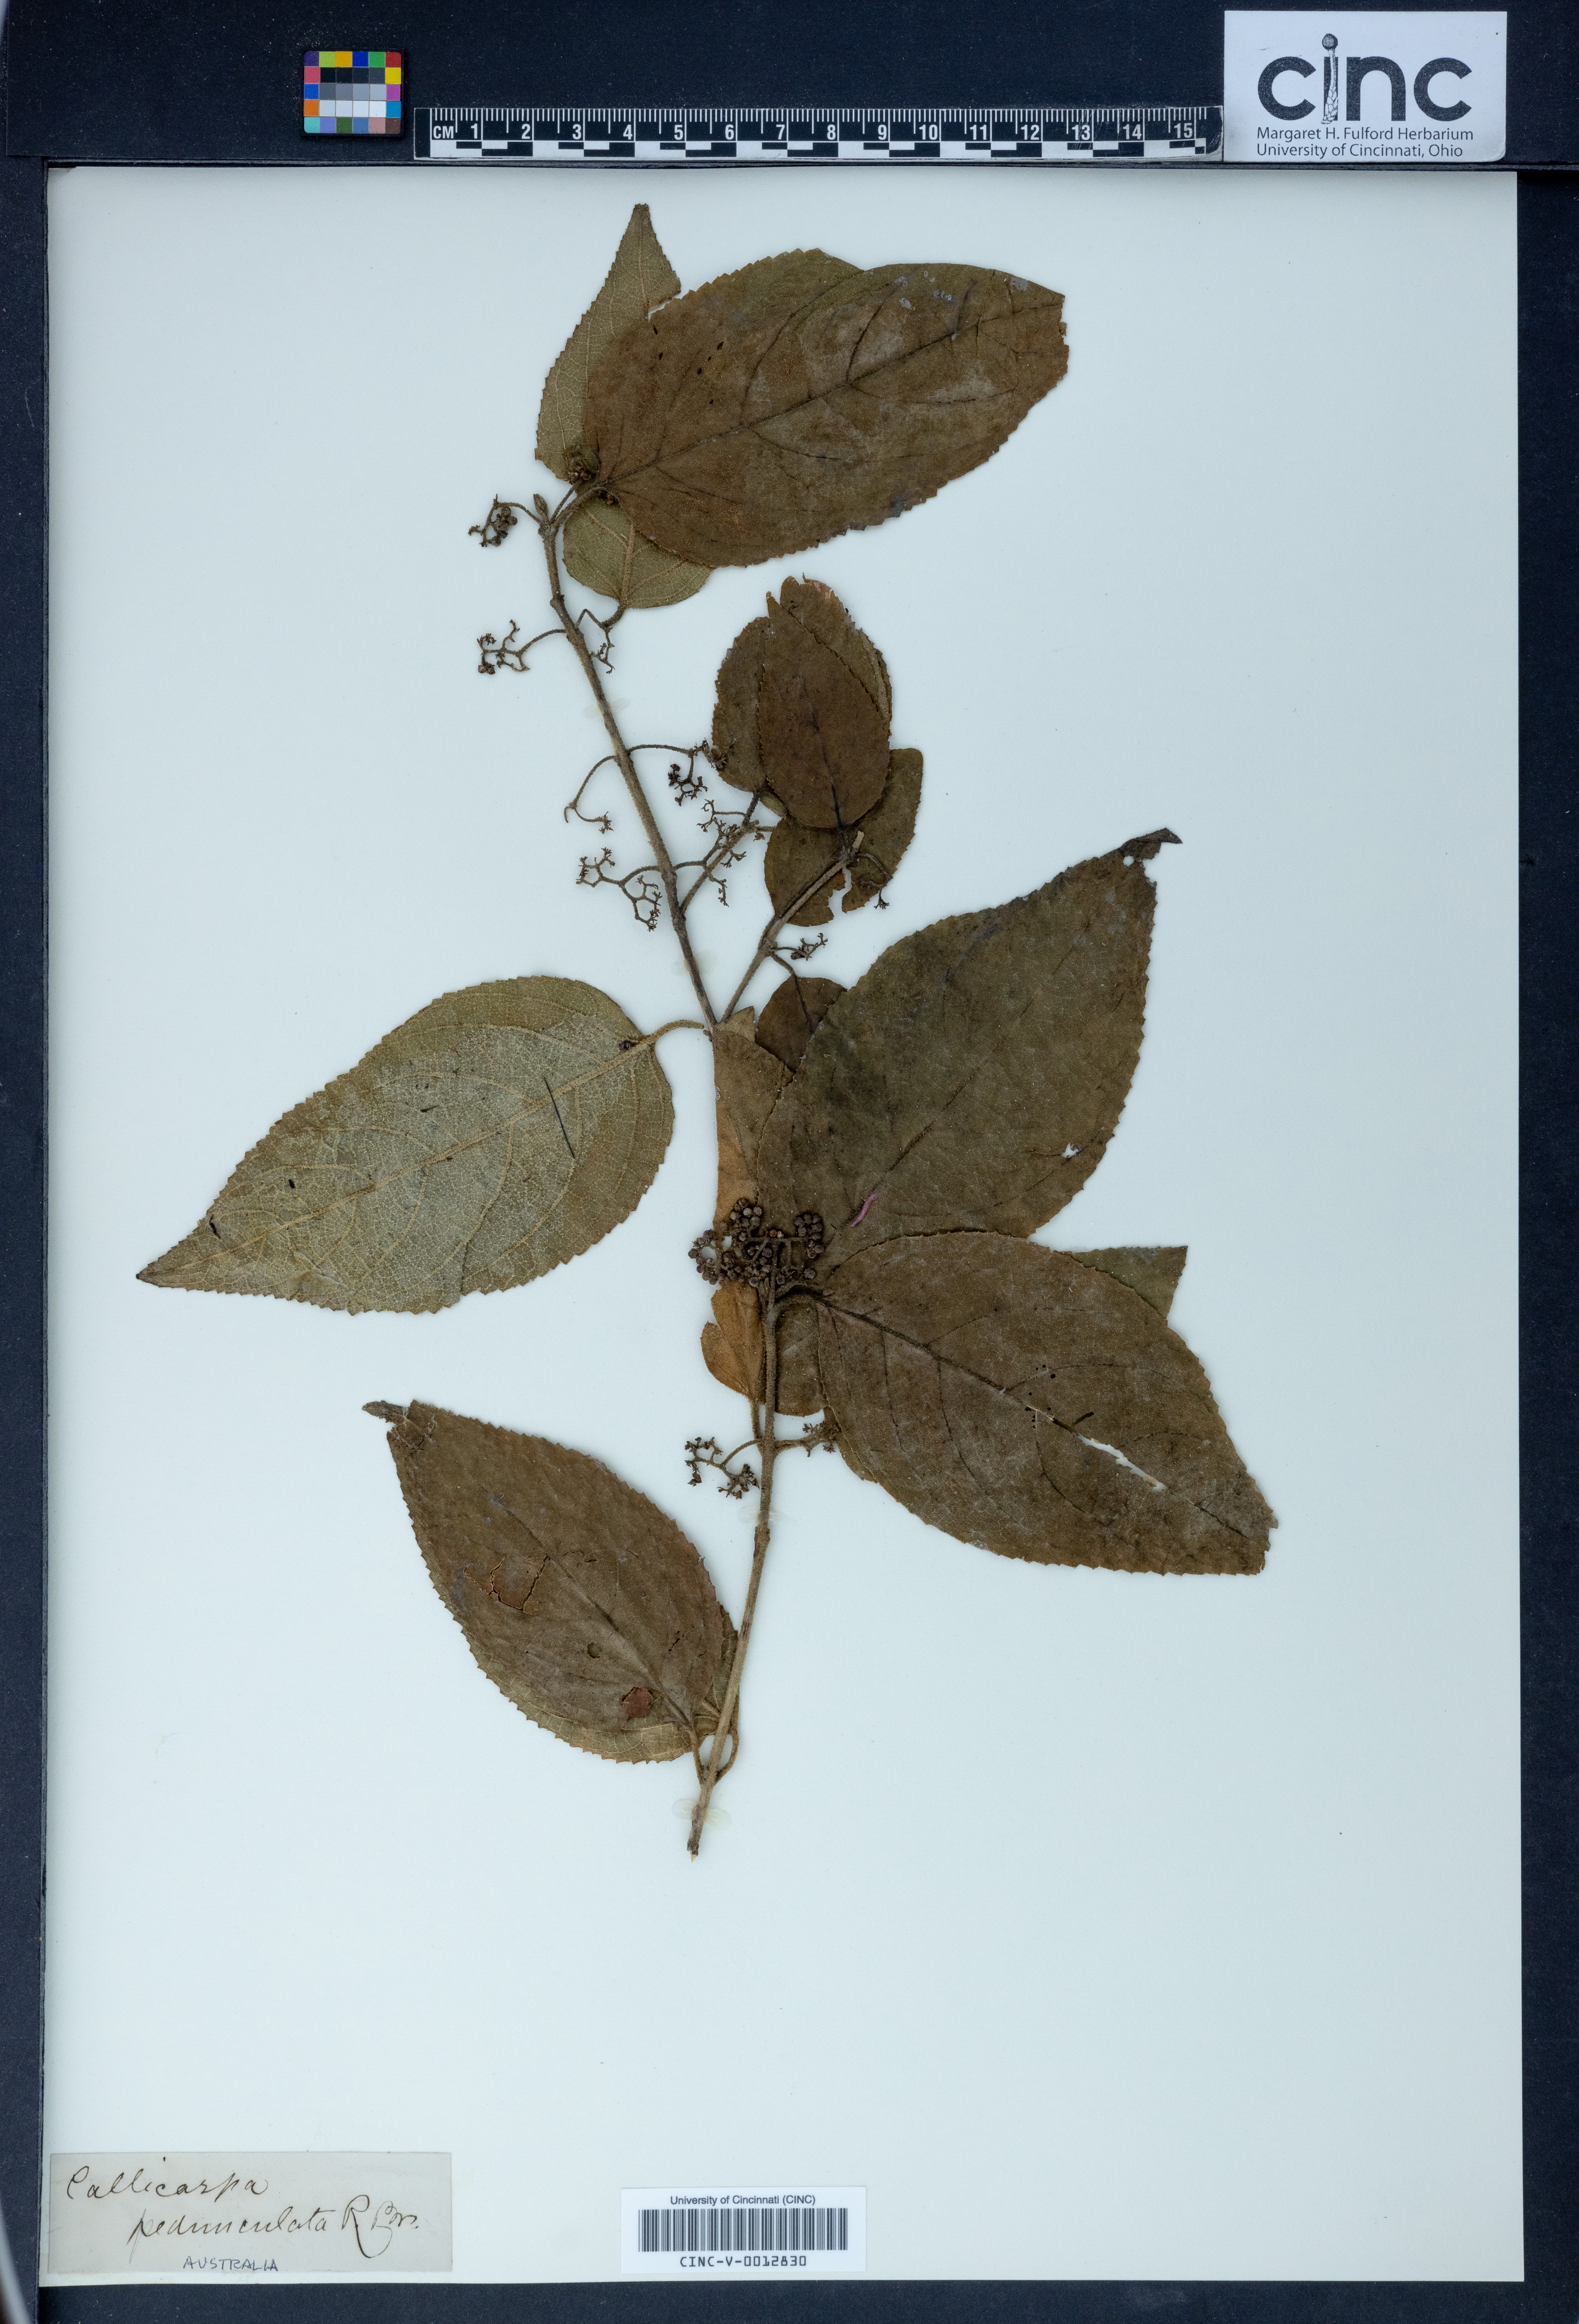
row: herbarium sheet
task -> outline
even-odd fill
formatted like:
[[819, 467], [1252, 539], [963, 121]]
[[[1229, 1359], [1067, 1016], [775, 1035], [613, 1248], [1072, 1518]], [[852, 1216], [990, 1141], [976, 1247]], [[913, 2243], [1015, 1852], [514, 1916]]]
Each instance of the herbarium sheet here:
[[1514, 189], [1510, 180], [960, 172], [70, 172], [52, 184], [53, 1558], [47, 2143], [51, 2151], [448, 2155], [457, 2278], [550, 2281], [618, 2275], [622, 2190], [800, 2184], [865, 2190], [868, 2270], [882, 2277], [1517, 2277], [1519, 2266], [1514, 1156]]

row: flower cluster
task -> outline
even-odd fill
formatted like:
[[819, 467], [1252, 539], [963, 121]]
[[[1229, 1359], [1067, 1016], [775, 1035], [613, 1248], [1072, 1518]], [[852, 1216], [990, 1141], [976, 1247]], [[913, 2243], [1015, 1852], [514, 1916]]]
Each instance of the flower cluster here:
[[725, 1454], [715, 1438], [709, 1436], [689, 1439], [685, 1447], [689, 1483], [694, 1486], [700, 1485], [702, 1470], [707, 1468], [720, 1471], [725, 1480], [717, 1489], [728, 1498], [741, 1500], [749, 1492], [758, 1489], [759, 1479], [748, 1461], [736, 1469], [732, 1465], [744, 1448], [738, 1448], [734, 1453]]
[[793, 1285], [814, 1282], [826, 1237], [821, 1215], [808, 1211], [797, 1213], [790, 1229], [765, 1223], [762, 1204], [744, 1196], [734, 1204], [722, 1229], [709, 1228], [692, 1244], [689, 1254], [707, 1282], [743, 1281], [771, 1296]]

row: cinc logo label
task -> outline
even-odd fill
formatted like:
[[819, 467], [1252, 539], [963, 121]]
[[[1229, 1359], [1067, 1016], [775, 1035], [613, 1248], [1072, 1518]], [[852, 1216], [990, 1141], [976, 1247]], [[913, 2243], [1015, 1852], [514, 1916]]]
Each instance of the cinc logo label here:
[[1500, 12], [1385, 13], [1233, 11], [1224, 15], [1225, 157], [1231, 161], [1313, 162], [1481, 162], [1501, 159], [1505, 150], [1505, 13]]

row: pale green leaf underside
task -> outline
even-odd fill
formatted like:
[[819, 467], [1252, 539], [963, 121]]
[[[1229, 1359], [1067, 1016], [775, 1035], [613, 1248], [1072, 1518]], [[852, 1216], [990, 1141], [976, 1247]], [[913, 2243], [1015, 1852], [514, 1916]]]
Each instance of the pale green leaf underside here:
[[673, 1119], [669, 1088], [649, 1045], [622, 1049], [639, 1031], [608, 996], [582, 982], [544, 976], [494, 982], [441, 998], [395, 1029], [355, 1067], [284, 1116], [243, 1161], [196, 1228], [139, 1277], [160, 1286], [273, 1296], [344, 1311], [434, 1312], [472, 1291], [500, 1290], [531, 1280], [588, 1248], [628, 1214], [651, 1183], [669, 1142]]
[[688, 563], [663, 550], [637, 532], [623, 511], [606, 502], [592, 500], [577, 510], [566, 526], [560, 542], [566, 566], [574, 580], [634, 610], [652, 610], [677, 604], [695, 595], [709, 577], [709, 567]]

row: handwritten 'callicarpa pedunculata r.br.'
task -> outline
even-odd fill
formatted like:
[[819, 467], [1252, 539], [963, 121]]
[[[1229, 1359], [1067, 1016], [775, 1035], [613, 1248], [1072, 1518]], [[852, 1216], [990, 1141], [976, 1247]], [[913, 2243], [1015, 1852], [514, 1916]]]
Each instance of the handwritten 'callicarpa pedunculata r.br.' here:
[[[943, 920], [892, 945], [852, 988], [802, 970], [845, 912], [882, 905], [919, 822], [923, 754], [893, 740], [894, 698], [882, 650], [815, 576], [788, 580], [723, 654], [707, 739], [664, 755], [669, 792], [697, 816], [698, 854], [677, 861], [663, 838], [642, 771], [658, 747], [627, 743], [604, 685], [622, 620], [694, 595], [714, 568], [784, 558], [901, 514], [993, 456], [1067, 369], [1059, 294], [990, 267], [910, 263], [863, 268], [817, 251], [788, 252], [684, 293], [639, 205], [602, 287], [550, 371], [536, 448], [559, 493], [495, 503], [475, 532], [492, 549], [520, 527], [539, 536], [550, 621], [479, 640], [482, 671], [523, 670], [538, 645], [567, 647], [594, 697], [610, 747], [565, 811], [594, 829], [579, 879], [619, 890], [642, 924], [677, 941], [715, 1064], [718, 1174], [692, 1254], [714, 1294], [701, 1355], [744, 1404], [738, 1445], [697, 1436], [684, 1448], [691, 1480], [758, 1499], [753, 1565], [737, 1628], [688, 1536], [646, 1497], [586, 1453], [426, 1406], [378, 1402], [421, 1554], [481, 1667], [529, 1717], [567, 1741], [614, 1760], [693, 1759], [699, 1787], [688, 1844], [697, 1853], [714, 1785], [739, 1757], [742, 1685], [783, 1452], [827, 1448], [928, 1524], [1002, 1556], [1176, 1575], [1258, 1572], [1274, 1518], [1229, 1439], [1202, 1368], [1166, 1320], [1185, 1251], [1145, 1246], [1066, 1254], [1029, 1240], [1090, 1177], [1116, 1129], [1140, 1053], [1155, 890], [1147, 868], [1173, 833], [1137, 836], [1001, 906]], [[273, 1125], [183, 1240], [142, 1274], [152, 1285], [269, 1295], [339, 1310], [426, 1312], [531, 1281], [616, 1229], [652, 1183], [673, 1126], [660, 1038], [586, 982], [535, 973], [443, 995]], [[688, 933], [696, 905], [762, 866], [769, 914], [726, 1000], [709, 991]], [[609, 813], [583, 804], [604, 770], [622, 781], [643, 836], [644, 860], [621, 868]], [[610, 613], [569, 608], [567, 578], [614, 603]], [[745, 999], [771, 969], [787, 972], [759, 1012]]]

